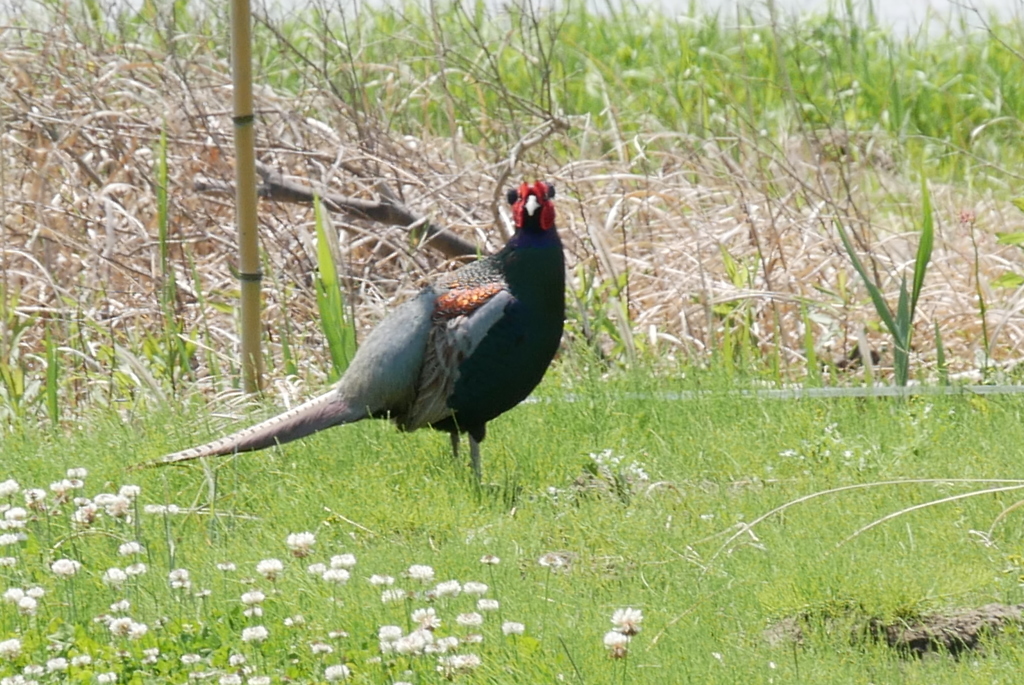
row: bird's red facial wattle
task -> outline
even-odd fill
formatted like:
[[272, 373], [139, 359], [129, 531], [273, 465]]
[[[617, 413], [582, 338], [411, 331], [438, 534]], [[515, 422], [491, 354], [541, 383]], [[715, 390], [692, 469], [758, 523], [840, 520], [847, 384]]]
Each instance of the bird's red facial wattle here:
[[532, 184], [523, 182], [518, 189], [509, 190], [508, 199], [512, 207], [513, 218], [516, 228], [522, 228], [536, 216], [536, 224], [544, 231], [554, 228], [555, 222], [555, 209], [552, 201], [555, 194], [554, 186], [542, 181], [537, 181]]

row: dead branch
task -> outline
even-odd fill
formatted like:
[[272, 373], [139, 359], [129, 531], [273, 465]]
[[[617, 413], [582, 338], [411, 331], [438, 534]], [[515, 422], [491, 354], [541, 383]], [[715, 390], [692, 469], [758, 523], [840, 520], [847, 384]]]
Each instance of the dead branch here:
[[[257, 171], [263, 181], [257, 189], [259, 196], [276, 201], [311, 205], [315, 196], [319, 196], [325, 207], [331, 211], [356, 219], [368, 220], [391, 226], [402, 226], [416, 231], [425, 237], [422, 244], [435, 248], [449, 258], [478, 255], [482, 251], [476, 245], [456, 235], [446, 228], [431, 222], [415, 213], [392, 197], [380, 202], [349, 197], [331, 192], [318, 193], [311, 187], [301, 182], [284, 178], [281, 174], [257, 162]], [[193, 184], [194, 191], [206, 193], [234, 193], [232, 184], [199, 177]]]

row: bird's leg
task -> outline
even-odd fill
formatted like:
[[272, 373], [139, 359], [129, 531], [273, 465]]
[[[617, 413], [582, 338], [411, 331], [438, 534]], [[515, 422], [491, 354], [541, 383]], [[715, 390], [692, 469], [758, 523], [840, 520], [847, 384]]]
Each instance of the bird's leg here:
[[482, 480], [481, 459], [479, 441], [470, 434], [469, 439], [472, 469], [479, 484]]
[[456, 429], [450, 432], [450, 437], [453, 455], [453, 459], [458, 460], [459, 452], [460, 435]]

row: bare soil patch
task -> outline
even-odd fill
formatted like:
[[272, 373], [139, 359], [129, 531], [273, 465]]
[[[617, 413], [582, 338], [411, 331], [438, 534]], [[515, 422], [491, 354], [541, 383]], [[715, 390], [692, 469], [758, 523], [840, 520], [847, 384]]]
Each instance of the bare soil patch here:
[[[867, 639], [880, 641], [908, 656], [924, 656], [931, 653], [944, 653], [957, 656], [965, 652], [980, 649], [986, 641], [999, 635], [1010, 626], [1020, 627], [1024, 621], [1024, 605], [1009, 605], [993, 603], [974, 608], [963, 608], [930, 614], [913, 619], [886, 620], [875, 618], [856, 621], [851, 635], [855, 641]], [[785, 618], [773, 623], [763, 631], [763, 638], [772, 646], [803, 643], [808, 629], [809, 616]]]

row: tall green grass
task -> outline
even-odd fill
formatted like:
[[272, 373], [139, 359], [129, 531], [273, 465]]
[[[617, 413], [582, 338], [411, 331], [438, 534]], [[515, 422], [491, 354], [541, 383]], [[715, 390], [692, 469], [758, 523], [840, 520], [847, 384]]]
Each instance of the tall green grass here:
[[343, 374], [354, 354], [356, 345], [355, 328], [346, 312], [343, 291], [337, 274], [339, 266], [336, 262], [339, 254], [336, 231], [326, 215], [321, 201], [317, 198], [314, 203], [317, 240], [318, 274], [315, 284], [321, 323], [327, 341], [333, 368], [331, 379], [336, 380]]
[[[726, 27], [713, 16], [652, 11], [635, 4], [594, 13], [577, 1], [556, 9], [538, 10], [514, 3], [501, 13], [442, 4], [433, 13], [414, 3], [307, 10], [284, 19], [267, 18], [257, 40], [277, 48], [261, 52], [261, 74], [270, 84], [298, 93], [310, 82], [329, 83], [341, 100], [361, 117], [382, 121], [388, 130], [446, 136], [460, 134], [493, 150], [508, 150], [531, 118], [554, 114], [587, 115], [598, 130], [613, 132], [601, 142], [604, 154], [619, 154], [615, 143], [656, 127], [699, 139], [766, 132], [831, 130], [883, 132], [896, 142], [900, 157], [921, 165], [930, 177], [971, 180], [1011, 169], [1022, 154], [1013, 142], [1024, 100], [1017, 73], [1021, 67], [1020, 33], [1009, 23], [994, 23], [991, 34], [953, 22], [940, 34], [919, 33], [899, 38], [869, 17], [865, 23], [832, 11], [774, 27], [741, 12], [740, 28]], [[676, 138], [666, 137], [659, 145], [671, 145]]]
[[[880, 289], [874, 282], [862, 263], [846, 230], [837, 222], [836, 227], [848, 256], [869, 292], [876, 310], [894, 340], [894, 355], [895, 383], [900, 386], [906, 386], [908, 381], [914, 317], [916, 313], [918, 301], [928, 269], [934, 242], [934, 223], [930, 196], [926, 180], [921, 178], [922, 190], [921, 229], [911, 280], [912, 284], [908, 291], [906, 275], [901, 278], [897, 304], [895, 312], [886, 301]], [[937, 331], [937, 345], [941, 351], [941, 340]]]

